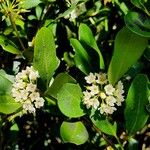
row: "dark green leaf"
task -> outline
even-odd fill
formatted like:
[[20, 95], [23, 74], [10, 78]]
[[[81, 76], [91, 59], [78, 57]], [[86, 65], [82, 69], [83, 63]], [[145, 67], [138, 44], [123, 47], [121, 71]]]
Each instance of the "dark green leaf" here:
[[75, 50], [75, 57], [74, 55], [75, 64], [81, 71], [87, 75], [88, 74], [89, 74], [91, 66], [90, 63], [90, 58], [87, 52], [86, 51], [77, 39], [72, 39], [70, 40], [71, 44]]
[[128, 145], [127, 150], [137, 150], [138, 148], [138, 143], [139, 145], [138, 141], [132, 138], [129, 138], [128, 141]]
[[43, 82], [48, 84], [46, 85], [48, 86], [50, 80], [54, 73], [54, 72], [57, 68], [59, 64], [59, 61], [57, 57], [56, 56], [56, 49], [53, 35], [51, 31], [48, 28], [44, 27], [38, 31], [38, 32], [35, 39], [34, 56], [33, 64], [34, 66], [38, 71]]
[[100, 60], [99, 65], [100, 69], [104, 69], [105, 67], [103, 57], [101, 53], [99, 48], [98, 47], [95, 39], [90, 28], [85, 24], [81, 23], [79, 27], [79, 39], [81, 43], [81, 44], [90, 46], [91, 47], [98, 53], [99, 59]]
[[85, 114], [81, 108], [81, 100], [83, 95], [81, 89], [79, 85], [70, 83], [65, 83], [67, 84], [64, 84], [62, 88], [59, 90], [57, 98], [58, 98], [58, 104], [59, 108], [63, 114], [69, 117], [74, 118], [80, 117], [84, 115]]
[[125, 17], [125, 22], [127, 27], [133, 32], [141, 36], [146, 37], [150, 37], [150, 18], [148, 16], [141, 13], [135, 12], [128, 12], [128, 13]]
[[70, 123], [72, 122], [66, 122], [64, 121], [61, 126], [60, 131], [61, 136], [64, 142], [67, 143], [67, 142], [72, 143], [78, 145], [80, 145], [86, 142], [87, 141], [89, 136], [87, 131], [85, 127], [82, 122], [78, 121], [79, 122]]
[[108, 70], [108, 79], [110, 83], [114, 85], [128, 70], [136, 61], [140, 58], [148, 44], [148, 40], [147, 39], [137, 35], [138, 34], [135, 34], [125, 27], [124, 28], [120, 30], [116, 37], [114, 47], [114, 51]]
[[125, 110], [125, 114], [126, 128], [128, 132], [129, 135], [131, 135], [135, 134], [138, 130], [142, 129], [147, 121], [149, 115], [148, 114], [146, 111], [146, 105], [149, 103], [148, 98], [149, 94], [148, 83], [149, 82], [147, 76], [143, 75], [137, 75], [133, 81], [129, 89], [128, 96], [127, 94], [127, 99], [125, 101], [126, 105]]

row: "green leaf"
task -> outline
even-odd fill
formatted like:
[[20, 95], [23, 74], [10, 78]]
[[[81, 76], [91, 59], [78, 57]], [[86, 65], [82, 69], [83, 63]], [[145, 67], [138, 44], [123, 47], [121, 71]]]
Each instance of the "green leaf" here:
[[128, 70], [136, 61], [140, 58], [148, 44], [148, 40], [147, 39], [142, 37], [135, 34], [125, 27], [124, 28], [120, 30], [116, 37], [114, 45], [114, 51], [108, 70], [108, 79], [110, 83], [114, 85]]
[[47, 87], [48, 85], [50, 80], [54, 73], [54, 72], [57, 68], [59, 64], [59, 61], [57, 57], [56, 56], [56, 49], [53, 35], [51, 31], [47, 28], [46, 27], [42, 27], [38, 32], [35, 39], [34, 55], [33, 64], [35, 68], [36, 69], [37, 69], [43, 82], [43, 83], [47, 83]]
[[9, 95], [0, 95], [0, 112], [5, 114], [9, 114], [14, 112], [22, 106], [18, 103], [16, 103], [14, 99]]
[[91, 114], [90, 118], [93, 123], [98, 129], [106, 134], [111, 135], [116, 137], [117, 127], [116, 121], [114, 124], [111, 124], [107, 118], [103, 116], [97, 116], [93, 115], [93, 112], [92, 115]]
[[67, 143], [67, 142], [72, 143], [78, 145], [84, 144], [88, 139], [89, 136], [87, 131], [85, 127], [82, 122], [78, 121], [79, 122], [70, 123], [72, 122], [66, 122], [64, 121], [61, 126], [60, 130], [60, 134], [64, 142]]
[[85, 24], [81, 23], [79, 27], [79, 39], [81, 43], [81, 44], [90, 46], [91, 47], [96, 51], [99, 57], [100, 63], [99, 61], [99, 65], [100, 69], [104, 69], [105, 67], [103, 57], [98, 47], [95, 39], [90, 28]]
[[26, 0], [22, 0], [19, 4], [20, 7], [25, 9], [29, 9], [37, 6], [37, 5], [41, 3], [41, 1], [39, 0], [30, 0], [32, 1]]
[[81, 100], [83, 95], [81, 89], [79, 85], [70, 83], [65, 83], [67, 84], [64, 84], [62, 88], [59, 90], [57, 98], [58, 98], [58, 105], [61, 112], [65, 115], [72, 118], [75, 118], [83, 116], [85, 114], [81, 108]]
[[10, 93], [12, 86], [12, 82], [6, 78], [4, 73], [6, 72], [2, 72], [2, 69], [0, 72], [0, 95], [10, 94]]
[[149, 0], [131, 0], [132, 3], [137, 7], [143, 11], [148, 15], [150, 16], [150, 5]]
[[60, 90], [65, 83], [76, 83], [76, 80], [69, 75], [70, 74], [65, 73], [62, 73], [58, 74], [54, 80], [54, 82], [52, 84], [45, 93], [46, 96], [49, 96], [54, 98], [57, 99], [57, 95]]
[[125, 101], [126, 104], [124, 105], [126, 106], [125, 108], [124, 115], [125, 113], [126, 128], [127, 130], [129, 135], [131, 135], [135, 134], [138, 130], [142, 129], [147, 121], [149, 115], [148, 114], [146, 111], [146, 105], [149, 103], [148, 98], [149, 94], [148, 83], [149, 82], [147, 77], [148, 76], [140, 74], [142, 75], [137, 75], [133, 81], [129, 89], [128, 96], [127, 94], [127, 99]]
[[21, 53], [18, 49], [16, 45], [10, 40], [4, 36], [2, 35], [0, 35], [0, 45], [2, 46], [3, 50], [4, 50], [13, 54], [21, 54]]
[[126, 26], [133, 32], [141, 36], [146, 37], [150, 37], [150, 21], [149, 17], [144, 14], [137, 12], [127, 12], [129, 13], [125, 16], [124, 20], [125, 19]]
[[138, 148], [138, 143], [139, 145], [138, 141], [132, 138], [129, 138], [128, 141], [128, 145], [127, 150], [137, 150]]
[[75, 50], [75, 57], [74, 55], [75, 64], [81, 71], [87, 75], [88, 74], [89, 74], [91, 66], [90, 63], [90, 58], [87, 52], [86, 51], [77, 39], [72, 39], [70, 40], [71, 44]]

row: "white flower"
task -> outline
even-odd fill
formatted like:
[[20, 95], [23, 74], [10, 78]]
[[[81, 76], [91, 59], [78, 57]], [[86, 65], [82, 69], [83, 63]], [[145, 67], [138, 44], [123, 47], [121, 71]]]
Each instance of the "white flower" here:
[[27, 102], [23, 104], [23, 109], [29, 112], [30, 113], [35, 113], [35, 109], [33, 105], [29, 102]]
[[99, 109], [101, 114], [114, 114], [112, 113], [117, 110], [116, 109], [115, 107], [112, 107], [104, 103], [102, 103], [100, 108]]
[[35, 84], [31, 83], [30, 83], [28, 84], [27, 85], [26, 90], [32, 92], [34, 92], [36, 90], [37, 86]]
[[93, 85], [87, 87], [88, 89], [88, 91], [89, 89], [92, 96], [93, 96], [99, 93], [99, 87], [98, 86], [93, 84]]
[[124, 96], [122, 95], [121, 95], [115, 99], [118, 101], [116, 101], [116, 105], [119, 106], [121, 106], [121, 104], [124, 100]]
[[21, 80], [19, 80], [19, 81], [14, 83], [13, 86], [14, 88], [19, 89], [24, 89], [26, 87], [26, 83]]
[[93, 104], [91, 100], [89, 99], [84, 99], [83, 102], [83, 104], [85, 104], [88, 110], [91, 106], [92, 107]]
[[28, 98], [29, 92], [25, 90], [20, 90], [20, 93], [22, 100], [26, 100]]
[[115, 92], [115, 88], [112, 88], [114, 87], [110, 84], [109, 84], [104, 87], [104, 88], [107, 95], [113, 95], [114, 90]]
[[117, 100], [112, 96], [107, 96], [106, 101], [106, 103], [110, 106], [114, 106]]
[[123, 94], [124, 92], [123, 87], [123, 83], [120, 81], [119, 81], [116, 87], [116, 88], [120, 94]]
[[90, 92], [86, 91], [83, 92], [84, 96], [83, 99], [85, 100], [89, 100], [91, 97], [92, 96]]
[[100, 94], [99, 94], [101, 99], [105, 99], [106, 98], [106, 94], [104, 92], [100, 92]]
[[40, 95], [37, 88], [36, 81], [39, 76], [38, 72], [34, 70], [35, 69], [31, 66], [32, 67], [27, 67], [26, 70], [22, 70], [22, 72], [21, 72], [16, 75], [15, 82], [12, 87], [13, 87], [11, 93], [12, 91], [12, 95], [16, 102], [18, 102], [22, 104], [23, 110], [28, 111], [30, 113], [35, 113], [36, 109], [34, 108], [39, 108], [43, 106], [44, 104], [44, 100]]
[[32, 102], [35, 101], [40, 98], [40, 94], [38, 92], [34, 92], [29, 95], [29, 96]]
[[107, 84], [108, 79], [107, 81], [107, 75], [105, 73], [101, 73], [97, 74], [96, 72], [96, 78], [97, 76], [96, 83], [103, 85], [103, 84]]
[[95, 109], [97, 109], [100, 103], [99, 102], [97, 98], [92, 98], [91, 100], [90, 98], [92, 105], [92, 107]]
[[34, 103], [36, 108], [40, 108], [44, 106], [44, 99], [40, 97], [37, 99], [36, 100]]
[[97, 81], [95, 81], [96, 77], [93, 73], [90, 73], [89, 75], [85, 77], [85, 79], [88, 84], [92, 84], [93, 83]]

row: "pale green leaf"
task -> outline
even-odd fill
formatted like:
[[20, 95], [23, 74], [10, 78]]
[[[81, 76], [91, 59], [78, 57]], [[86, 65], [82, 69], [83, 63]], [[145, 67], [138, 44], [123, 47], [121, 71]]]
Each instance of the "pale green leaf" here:
[[4, 50], [13, 54], [21, 54], [21, 51], [19, 51], [17, 46], [10, 40], [4, 36], [2, 35], [0, 35], [0, 45], [2, 46], [3, 50]]
[[81, 102], [83, 94], [82, 93], [80, 86], [76, 84], [71, 83], [67, 83], [65, 84], [64, 84], [60, 90], [59, 90], [57, 98], [58, 98], [58, 105], [61, 112], [65, 115], [72, 118], [75, 118], [83, 116], [85, 114], [82, 108], [81, 107]]
[[60, 134], [62, 138], [65, 143], [69, 143], [67, 142], [72, 143], [78, 145], [84, 144], [87, 141], [89, 136], [87, 131], [85, 127], [82, 122], [78, 121], [79, 122], [70, 123], [72, 122], [66, 122], [64, 121], [61, 126], [60, 130]]
[[5, 114], [9, 114], [14, 112], [22, 106], [18, 103], [16, 103], [14, 99], [9, 95], [0, 95], [0, 112]]
[[35, 68], [36, 69], [37, 69], [43, 82], [47, 84], [48, 87], [48, 85], [50, 80], [54, 73], [54, 72], [57, 68], [59, 64], [59, 61], [56, 55], [56, 49], [53, 35], [51, 31], [47, 28], [46, 27], [42, 27], [38, 32], [35, 39], [34, 55], [33, 64]]

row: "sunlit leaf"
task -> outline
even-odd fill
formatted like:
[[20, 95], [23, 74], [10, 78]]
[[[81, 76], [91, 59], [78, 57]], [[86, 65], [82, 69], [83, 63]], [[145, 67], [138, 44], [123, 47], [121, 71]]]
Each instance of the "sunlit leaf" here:
[[57, 98], [58, 98], [58, 104], [59, 108], [63, 114], [69, 117], [74, 118], [80, 117], [84, 115], [85, 114], [82, 108], [81, 107], [82, 93], [80, 86], [76, 84], [71, 83], [68, 83], [64, 84], [62, 88], [59, 90]]
[[87, 141], [89, 136], [87, 131], [85, 127], [82, 122], [78, 121], [79, 122], [70, 123], [72, 122], [66, 122], [64, 121], [61, 126], [60, 131], [61, 136], [64, 142], [66, 143], [70, 142], [69, 143], [77, 144], [75, 145], [80, 145], [86, 142]]
[[44, 83], [48, 85], [50, 80], [54, 73], [54, 72], [57, 68], [59, 64], [59, 61], [56, 55], [56, 49], [53, 35], [51, 31], [47, 28], [46, 27], [42, 27], [38, 32], [35, 39], [34, 55], [33, 64], [35, 68], [36, 69], [37, 69], [43, 82]]
[[10, 40], [4, 36], [2, 35], [0, 35], [0, 45], [2, 46], [3, 50], [4, 50], [13, 54], [21, 54], [21, 51], [19, 51], [18, 47]]

